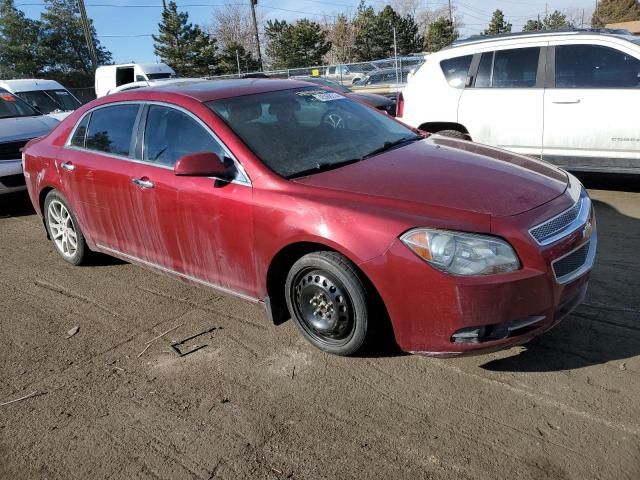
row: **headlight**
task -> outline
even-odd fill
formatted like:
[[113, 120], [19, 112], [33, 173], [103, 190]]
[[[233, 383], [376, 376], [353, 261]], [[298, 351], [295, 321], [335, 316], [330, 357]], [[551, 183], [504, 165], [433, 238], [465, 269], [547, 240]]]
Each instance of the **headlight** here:
[[417, 255], [439, 270], [452, 274], [469, 276], [476, 275], [487, 275], [514, 271], [520, 269], [520, 263], [512, 247], [505, 241], [495, 237], [476, 234], [424, 228], [420, 228], [409, 231], [400, 237], [401, 241]]

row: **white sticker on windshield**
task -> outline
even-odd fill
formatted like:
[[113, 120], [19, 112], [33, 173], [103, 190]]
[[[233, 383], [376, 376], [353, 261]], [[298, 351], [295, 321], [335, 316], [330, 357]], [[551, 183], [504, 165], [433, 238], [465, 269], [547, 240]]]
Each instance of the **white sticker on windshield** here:
[[337, 93], [329, 92], [325, 92], [327, 93], [320, 93], [311, 95], [318, 100], [324, 102], [342, 99], [346, 98], [345, 97]]

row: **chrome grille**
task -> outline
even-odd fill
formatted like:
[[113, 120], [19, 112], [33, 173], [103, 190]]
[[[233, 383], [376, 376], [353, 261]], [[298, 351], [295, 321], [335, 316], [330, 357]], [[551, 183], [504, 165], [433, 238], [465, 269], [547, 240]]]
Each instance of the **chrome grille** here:
[[572, 252], [566, 256], [558, 260], [553, 263], [553, 270], [557, 280], [561, 282], [564, 279], [569, 278], [586, 264], [588, 259], [591, 242], [587, 242], [581, 247]]
[[564, 229], [574, 221], [579, 215], [582, 203], [582, 198], [575, 205], [558, 216], [539, 225], [530, 231], [531, 235], [540, 243], [542, 243]]

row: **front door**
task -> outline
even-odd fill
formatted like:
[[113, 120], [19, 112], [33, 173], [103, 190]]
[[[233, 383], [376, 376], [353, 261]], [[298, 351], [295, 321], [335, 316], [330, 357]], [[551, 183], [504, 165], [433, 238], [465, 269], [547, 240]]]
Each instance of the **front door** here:
[[464, 89], [459, 101], [458, 122], [467, 128], [473, 141], [507, 149], [518, 153], [536, 156], [540, 156], [542, 152], [543, 122], [544, 74], [545, 58], [541, 53], [545, 44], [536, 43], [517, 48], [483, 52], [479, 61], [470, 73], [471, 84]]
[[640, 60], [631, 54], [631, 49], [624, 51], [612, 46], [578, 43], [569, 45], [555, 45], [552, 56], [556, 82], [547, 90], [545, 100], [544, 159], [573, 170], [596, 170], [628, 172], [640, 172], [640, 134], [637, 127], [637, 116], [640, 109]]
[[147, 183], [138, 187], [139, 204], [143, 206], [140, 219], [145, 228], [147, 254], [152, 262], [173, 273], [228, 291], [252, 296], [255, 292], [255, 271], [253, 250], [252, 189], [246, 177], [238, 170], [237, 181], [228, 183], [205, 177], [183, 177], [175, 175], [173, 169], [177, 160], [185, 154], [207, 151], [215, 153], [222, 159], [232, 162], [229, 152], [200, 120], [177, 108], [156, 104], [148, 106], [144, 113], [142, 160], [139, 176]]

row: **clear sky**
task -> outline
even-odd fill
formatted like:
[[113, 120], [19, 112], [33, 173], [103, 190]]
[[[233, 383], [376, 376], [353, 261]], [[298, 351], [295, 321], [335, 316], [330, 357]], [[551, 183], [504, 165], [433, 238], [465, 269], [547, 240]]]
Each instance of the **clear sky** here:
[[[87, 12], [94, 22], [100, 40], [113, 54], [114, 61], [118, 63], [133, 61], [140, 63], [158, 61], [153, 52], [152, 33], [156, 33], [158, 23], [161, 18], [162, 0], [85, 0]], [[585, 12], [585, 24], [589, 23], [596, 0], [557, 0], [553, 2], [530, 0], [452, 0], [458, 21], [463, 22], [462, 35], [476, 34], [486, 27], [493, 11], [497, 8], [502, 9], [508, 21], [512, 22], [514, 31], [520, 31], [527, 19], [544, 14], [546, 8], [550, 11], [572, 9], [579, 17], [583, 8]], [[359, 0], [258, 0], [258, 9], [265, 19], [284, 19], [291, 21], [305, 16], [320, 21], [325, 16], [330, 18], [340, 13], [352, 14], [357, 7]], [[180, 9], [188, 12], [192, 22], [204, 25], [211, 23], [213, 9], [232, 4], [246, 5], [248, 15], [249, 0], [177, 0]], [[30, 17], [38, 18], [43, 8], [44, 0], [15, 0], [18, 7]], [[447, 4], [447, 0], [414, 0], [423, 5], [436, 8]], [[370, 4], [376, 7], [395, 1], [369, 0]]]

